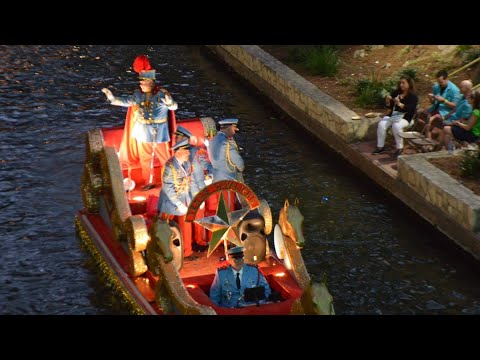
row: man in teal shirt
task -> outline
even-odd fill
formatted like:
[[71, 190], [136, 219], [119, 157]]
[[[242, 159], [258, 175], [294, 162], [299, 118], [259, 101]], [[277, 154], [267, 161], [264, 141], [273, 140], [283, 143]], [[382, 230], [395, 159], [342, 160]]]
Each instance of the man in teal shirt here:
[[455, 109], [456, 104], [458, 101], [460, 96], [460, 92], [457, 86], [448, 80], [448, 73], [444, 70], [437, 72], [437, 84], [434, 85], [432, 89], [432, 93], [428, 95], [429, 99], [432, 105], [427, 111], [432, 115], [439, 114], [443, 118], [453, 109]]
[[430, 138], [432, 133], [437, 135], [441, 133], [444, 126], [449, 125], [456, 120], [464, 121], [469, 119], [472, 113], [472, 108], [469, 103], [468, 98], [471, 94], [473, 85], [470, 80], [465, 80], [460, 83], [460, 90], [461, 94], [455, 108], [443, 117], [433, 121], [435, 119], [433, 116], [431, 123], [427, 125], [426, 132], [426, 136]]

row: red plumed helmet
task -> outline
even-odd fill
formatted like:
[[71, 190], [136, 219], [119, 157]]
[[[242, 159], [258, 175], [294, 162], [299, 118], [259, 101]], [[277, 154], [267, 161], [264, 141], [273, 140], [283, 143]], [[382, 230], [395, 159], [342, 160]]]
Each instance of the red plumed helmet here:
[[138, 73], [139, 74], [143, 71], [149, 70], [153, 70], [149, 60], [146, 55], [138, 55], [134, 61], [133, 66], [134, 71]]

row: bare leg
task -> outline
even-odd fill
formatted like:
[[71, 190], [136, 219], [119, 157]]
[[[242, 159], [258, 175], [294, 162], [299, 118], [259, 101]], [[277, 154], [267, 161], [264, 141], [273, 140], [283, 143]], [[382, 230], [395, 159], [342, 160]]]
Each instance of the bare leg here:
[[427, 124], [426, 125], [424, 130], [425, 132], [425, 136], [430, 139], [432, 138], [432, 123], [434, 119], [440, 118], [438, 114], [435, 115], [430, 117]]
[[443, 130], [443, 141], [442, 148], [444, 145], [447, 149], [448, 145], [448, 141], [449, 142], [451, 137], [453, 136], [451, 130], [451, 126], [445, 126]]
[[431, 130], [432, 139], [433, 138], [438, 138], [440, 140], [442, 137], [443, 132], [442, 129], [435, 127]]

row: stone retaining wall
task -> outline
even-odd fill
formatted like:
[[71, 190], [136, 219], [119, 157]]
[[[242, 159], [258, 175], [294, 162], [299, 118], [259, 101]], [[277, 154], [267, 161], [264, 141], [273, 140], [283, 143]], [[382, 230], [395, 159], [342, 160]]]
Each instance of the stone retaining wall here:
[[457, 222], [468, 230], [475, 232], [480, 231], [480, 197], [476, 195], [469, 189], [465, 187], [459, 182], [429, 162], [428, 159], [436, 158], [449, 157], [448, 153], [443, 151], [433, 153], [404, 156], [398, 159], [399, 166], [398, 173], [398, 179], [406, 184], [420, 196], [452, 217]]

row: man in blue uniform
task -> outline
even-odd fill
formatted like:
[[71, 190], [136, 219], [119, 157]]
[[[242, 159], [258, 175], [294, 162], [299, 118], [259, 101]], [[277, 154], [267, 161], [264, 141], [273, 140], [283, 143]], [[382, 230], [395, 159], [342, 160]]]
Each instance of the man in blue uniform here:
[[[208, 148], [209, 157], [213, 167], [213, 182], [224, 180], [233, 180], [244, 183], [243, 173], [244, 167], [244, 162], [239, 152], [239, 148], [233, 137], [238, 130], [238, 119], [232, 119], [226, 119], [219, 121], [220, 131], [216, 134]], [[240, 207], [239, 203], [236, 203], [236, 194], [230, 191], [224, 191], [223, 193], [229, 207], [232, 211]], [[216, 207], [219, 201], [220, 193], [216, 193], [216, 201], [211, 204]]]
[[198, 192], [197, 184], [192, 180], [191, 173], [191, 165], [188, 159], [190, 155], [188, 140], [182, 140], [173, 146], [174, 156], [168, 160], [165, 164], [162, 177], [163, 183], [160, 193], [158, 208], [161, 220], [175, 220], [178, 224], [182, 234], [184, 250], [184, 257], [188, 258], [193, 255], [192, 246], [192, 224], [189, 222], [185, 222], [185, 215], [192, 200], [192, 193]]
[[[206, 149], [201, 147], [195, 146], [197, 141], [196, 137], [187, 129], [181, 126], [177, 126], [177, 130], [174, 132], [175, 138], [175, 142], [179, 142], [186, 139], [190, 142], [190, 154], [189, 161], [191, 165], [191, 170], [193, 181], [196, 185], [196, 190], [201, 191], [204, 187], [212, 182], [211, 177], [213, 172], [213, 168], [208, 158], [208, 155]], [[194, 239], [197, 246], [197, 251], [203, 251], [208, 247], [207, 236], [205, 233], [205, 229], [201, 224], [193, 223], [194, 231]], [[197, 219], [205, 217], [205, 203], [202, 203], [196, 215]], [[192, 200], [198, 192], [192, 192]]]
[[244, 247], [234, 247], [228, 250], [229, 265], [217, 269], [214, 280], [210, 289], [210, 299], [217, 305], [230, 308], [246, 306], [247, 304], [244, 299], [244, 293], [246, 288], [261, 287], [262, 285], [265, 289], [265, 300], [270, 296], [271, 290], [264, 276], [261, 274], [256, 265], [244, 264]]
[[[131, 136], [137, 141], [143, 180], [148, 183], [144, 190], [147, 190], [153, 187], [153, 161], [152, 157], [154, 152], [163, 157], [159, 160], [162, 166], [169, 157], [168, 143], [170, 140], [168, 125], [168, 110], [177, 110], [178, 106], [167, 90], [161, 89], [155, 85], [155, 71], [151, 66], [145, 55], [139, 55], [134, 62], [134, 69], [139, 73], [140, 89], [134, 91], [133, 95], [117, 97], [115, 97], [109, 89], [103, 88], [102, 90], [112, 105], [127, 107], [132, 106], [134, 123]], [[162, 148], [155, 151], [155, 147], [158, 143]]]
[[[175, 141], [178, 142], [188, 138], [190, 145], [190, 155], [189, 160], [192, 166], [192, 173], [194, 180], [198, 186], [200, 192], [206, 185], [208, 185], [212, 182], [209, 180], [213, 173], [213, 168], [211, 163], [208, 157], [207, 151], [202, 147], [196, 146], [197, 139], [189, 130], [181, 126], [177, 126], [177, 130], [173, 133], [176, 137]], [[194, 197], [197, 194], [192, 194]]]
[[238, 119], [226, 119], [219, 121], [220, 130], [212, 140], [208, 150], [209, 155], [213, 168], [213, 183], [222, 180], [234, 180], [243, 182], [244, 161], [240, 155], [238, 146], [233, 137], [238, 130]]

